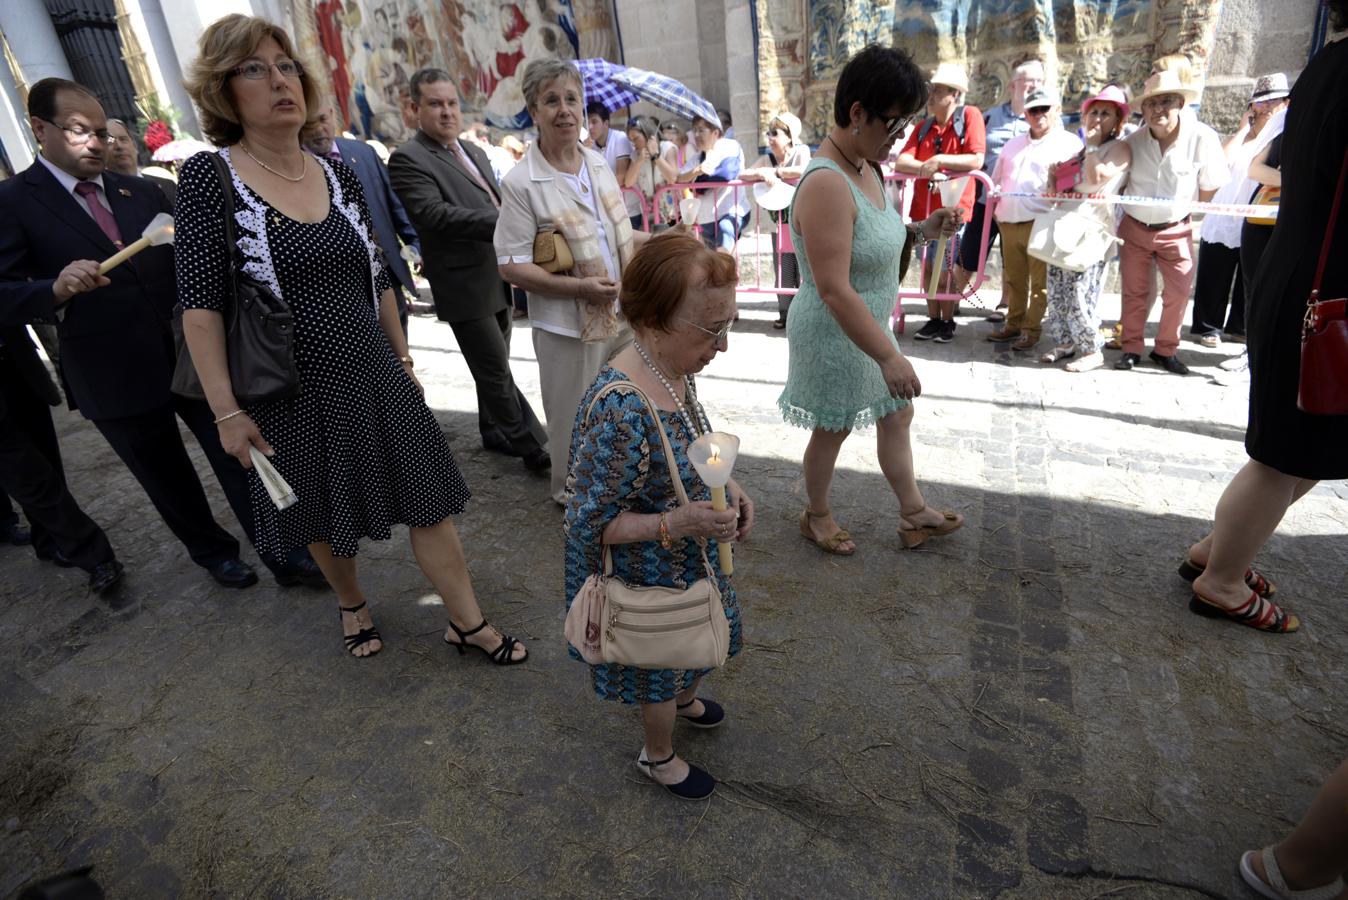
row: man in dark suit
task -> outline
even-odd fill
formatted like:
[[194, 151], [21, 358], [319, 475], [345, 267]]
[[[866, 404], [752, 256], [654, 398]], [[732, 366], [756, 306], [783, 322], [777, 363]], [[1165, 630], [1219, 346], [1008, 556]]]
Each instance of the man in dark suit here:
[[[144, 488], [154, 506], [193, 559], [225, 587], [246, 587], [258, 581], [254, 571], [239, 558], [239, 542], [215, 521], [199, 479], [181, 439], [177, 419], [181, 418], [196, 436], [245, 531], [252, 535], [251, 506], [245, 471], [222, 448], [207, 404], [170, 395], [169, 389], [175, 358], [169, 318], [177, 294], [171, 247], [151, 247], [105, 275], [98, 274], [99, 262], [139, 235], [157, 213], [170, 211], [164, 194], [149, 182], [105, 171], [105, 151], [110, 142], [102, 106], [85, 87], [60, 79], [43, 79], [29, 92], [29, 121], [42, 152], [30, 168], [0, 185], [0, 321], [57, 321], [61, 350], [60, 372], [72, 407], [91, 420]], [[265, 560], [281, 583], [323, 583], [312, 560]]]
[[162, 189], [171, 208], [176, 201], [177, 185], [174, 181], [142, 171], [139, 165], [140, 142], [137, 136], [122, 120], [110, 117], [107, 121], [107, 127], [111, 140], [108, 146], [107, 161], [107, 169], [120, 174], [143, 177]]
[[523, 458], [525, 466], [536, 473], [550, 469], [550, 459], [545, 447], [546, 433], [514, 381], [508, 361], [512, 320], [509, 288], [499, 276], [493, 238], [499, 207], [499, 187], [483, 150], [459, 139], [461, 109], [452, 77], [441, 69], [422, 69], [411, 78], [411, 101], [420, 126], [413, 139], [394, 151], [387, 166], [390, 179], [420, 238], [426, 274], [431, 286], [438, 317], [451, 325], [477, 387], [479, 423], [484, 448]]
[[418, 236], [397, 196], [391, 188], [387, 169], [375, 151], [363, 142], [336, 137], [337, 124], [332, 103], [326, 100], [314, 124], [303, 133], [302, 140], [305, 148], [315, 156], [342, 161], [352, 168], [362, 184], [371, 216], [377, 243], [383, 252], [386, 266], [391, 277], [403, 329], [406, 336], [409, 298], [418, 296], [412, 273], [401, 253], [401, 244], [411, 245], [420, 253]]
[[123, 571], [104, 532], [82, 511], [68, 489], [49, 407], [60, 404], [60, 396], [22, 323], [24, 309], [8, 309], [0, 322], [0, 487], [20, 505], [31, 525], [30, 539], [37, 557], [65, 566], [76, 566], [90, 573], [90, 590], [99, 595], [110, 595], [121, 583]]

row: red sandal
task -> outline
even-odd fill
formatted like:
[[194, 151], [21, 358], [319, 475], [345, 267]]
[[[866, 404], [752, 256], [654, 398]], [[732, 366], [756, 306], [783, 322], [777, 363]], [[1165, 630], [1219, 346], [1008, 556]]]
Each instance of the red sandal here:
[[[1244, 577], [1245, 584], [1261, 597], [1267, 599], [1275, 595], [1277, 590], [1276, 585], [1255, 569], [1247, 568]], [[1179, 576], [1185, 580], [1192, 583], [1205, 571], [1206, 566], [1201, 566], [1187, 558], [1181, 563], [1178, 572]]]
[[1233, 610], [1225, 608], [1201, 596], [1195, 591], [1188, 606], [1192, 613], [1209, 618], [1225, 618], [1258, 630], [1276, 633], [1289, 633], [1299, 630], [1300, 620], [1295, 614], [1285, 611], [1275, 603], [1262, 597], [1252, 590], [1248, 600], [1241, 606]]

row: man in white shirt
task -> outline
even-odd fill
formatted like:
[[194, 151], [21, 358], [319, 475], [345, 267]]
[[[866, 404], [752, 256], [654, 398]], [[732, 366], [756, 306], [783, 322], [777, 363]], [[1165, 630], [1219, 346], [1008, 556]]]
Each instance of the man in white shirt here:
[[[1037, 198], [1004, 197], [997, 200], [994, 215], [1000, 232], [1003, 263], [1003, 301], [1009, 306], [1003, 327], [990, 333], [987, 340], [998, 342], [1012, 341], [1012, 350], [1029, 351], [1039, 339], [1047, 302], [1047, 264], [1028, 255], [1028, 246], [1034, 217], [1048, 211], [1051, 203]], [[1025, 99], [1025, 116], [1030, 131], [1010, 139], [1002, 149], [992, 173], [992, 180], [998, 191], [1040, 193], [1048, 191], [1048, 167], [1072, 158], [1082, 150], [1083, 144], [1077, 136], [1064, 130], [1059, 119], [1059, 100], [1047, 88], [1034, 89]]]
[[1212, 129], [1181, 113], [1197, 94], [1173, 69], [1151, 75], [1138, 102], [1146, 123], [1126, 139], [1133, 155], [1126, 194], [1173, 199], [1163, 204], [1128, 207], [1119, 225], [1122, 295], [1123, 354], [1114, 368], [1129, 371], [1140, 361], [1145, 344], [1145, 324], [1154, 299], [1150, 290], [1158, 268], [1162, 278], [1162, 316], [1151, 359], [1171, 373], [1186, 375], [1189, 369], [1175, 355], [1179, 345], [1180, 331], [1194, 278], [1193, 233], [1190, 213], [1192, 200], [1208, 201], [1230, 178], [1220, 139]]
[[[610, 128], [610, 112], [604, 104], [598, 101], [590, 101], [586, 108], [587, 122], [594, 148], [604, 155], [606, 162], [614, 174], [619, 184], [623, 184], [628, 169], [631, 164], [632, 144], [624, 132]], [[641, 201], [637, 194], [625, 190], [622, 194], [629, 218], [642, 216]]]

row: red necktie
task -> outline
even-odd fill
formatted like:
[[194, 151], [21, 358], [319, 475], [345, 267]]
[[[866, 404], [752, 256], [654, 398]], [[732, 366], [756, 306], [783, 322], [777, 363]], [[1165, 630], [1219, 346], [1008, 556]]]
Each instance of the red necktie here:
[[96, 198], [100, 188], [97, 184], [87, 181], [81, 181], [75, 185], [74, 191], [83, 198], [90, 212], [102, 231], [117, 248], [122, 248], [123, 244], [119, 229], [114, 217]]

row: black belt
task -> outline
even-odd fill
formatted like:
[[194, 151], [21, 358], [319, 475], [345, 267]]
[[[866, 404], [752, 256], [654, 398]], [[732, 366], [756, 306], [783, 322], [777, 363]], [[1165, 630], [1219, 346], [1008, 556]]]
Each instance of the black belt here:
[[1182, 219], [1160, 224], [1150, 224], [1142, 222], [1134, 217], [1128, 216], [1141, 226], [1150, 231], [1160, 231], [1168, 229], [1181, 224], [1189, 223], [1191, 220], [1191, 216], [1186, 216]]

